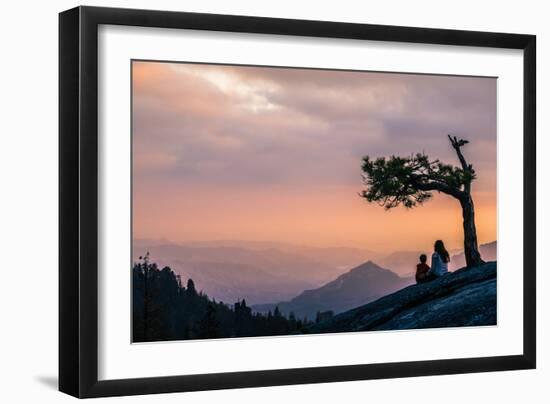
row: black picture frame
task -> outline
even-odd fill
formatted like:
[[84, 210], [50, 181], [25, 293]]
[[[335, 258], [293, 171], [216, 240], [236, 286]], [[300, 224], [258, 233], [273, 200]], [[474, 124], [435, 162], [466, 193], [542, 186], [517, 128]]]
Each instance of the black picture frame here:
[[[404, 27], [287, 19], [93, 7], [77, 7], [59, 14], [59, 271], [59, 390], [80, 398], [283, 385], [480, 372], [536, 368], [536, 150], [536, 36], [529, 35]], [[518, 49], [523, 50], [524, 69], [523, 118], [524, 227], [523, 246], [523, 355], [490, 357], [289, 369], [210, 374], [203, 374], [100, 381], [98, 375], [98, 139], [98, 28], [100, 24], [184, 29], [350, 39]]]

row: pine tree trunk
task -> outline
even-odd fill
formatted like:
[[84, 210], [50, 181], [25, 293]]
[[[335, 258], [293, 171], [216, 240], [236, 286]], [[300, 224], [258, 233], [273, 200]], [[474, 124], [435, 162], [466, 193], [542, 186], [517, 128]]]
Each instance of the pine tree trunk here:
[[480, 265], [484, 263], [479, 253], [475, 222], [474, 205], [470, 194], [460, 200], [462, 209], [463, 219], [464, 241], [464, 253], [467, 267], [472, 267]]

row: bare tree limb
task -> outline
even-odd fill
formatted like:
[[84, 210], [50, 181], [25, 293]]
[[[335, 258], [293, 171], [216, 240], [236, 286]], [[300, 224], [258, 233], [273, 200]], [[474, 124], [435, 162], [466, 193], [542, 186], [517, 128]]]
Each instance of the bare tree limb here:
[[[473, 176], [475, 172], [472, 165], [468, 164], [464, 156], [461, 151], [461, 147], [469, 143], [469, 140], [459, 139], [455, 136], [452, 137], [449, 133], [448, 135], [449, 139], [453, 148], [454, 148], [457, 155], [461, 164], [463, 170], [466, 173]], [[468, 193], [470, 193], [472, 180], [471, 179], [464, 184], [464, 190]]]
[[463, 155], [460, 149], [463, 145], [467, 144], [468, 142], [467, 140], [459, 139], [458, 140], [456, 136], [452, 137], [449, 133], [448, 137], [450, 141], [452, 146], [455, 150], [460, 161], [462, 167], [464, 171], [468, 171], [471, 169], [471, 165], [468, 164]]

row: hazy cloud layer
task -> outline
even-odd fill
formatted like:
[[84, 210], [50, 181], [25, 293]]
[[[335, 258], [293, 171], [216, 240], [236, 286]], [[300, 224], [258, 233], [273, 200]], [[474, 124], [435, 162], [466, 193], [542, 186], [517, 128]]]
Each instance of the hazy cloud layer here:
[[[357, 191], [361, 190], [360, 173], [361, 157], [412, 153], [423, 151], [442, 160], [457, 163], [446, 137], [448, 132], [471, 140], [465, 152], [480, 174], [474, 189], [486, 203], [496, 204], [496, 79], [298, 69], [134, 62], [133, 71], [134, 186], [137, 205], [149, 186], [162, 191], [166, 198], [182, 192], [198, 197], [199, 190], [206, 186], [238, 195], [239, 190], [287, 193], [338, 187]], [[180, 212], [173, 215], [182, 218], [186, 213]], [[316, 203], [313, 199], [302, 203]], [[154, 215], [144, 209], [143, 214]]]

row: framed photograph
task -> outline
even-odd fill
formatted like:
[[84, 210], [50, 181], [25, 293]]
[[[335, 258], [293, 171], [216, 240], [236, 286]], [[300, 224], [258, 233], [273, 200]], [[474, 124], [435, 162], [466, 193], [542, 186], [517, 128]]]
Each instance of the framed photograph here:
[[175, 12], [79, 7], [59, 14], [60, 146], [60, 257], [59, 390], [79, 398], [464, 373], [534, 368], [536, 363], [535, 122], [535, 36], [527, 35]]

